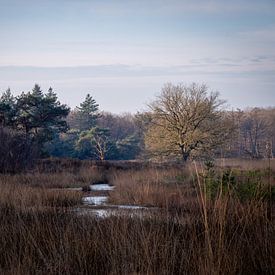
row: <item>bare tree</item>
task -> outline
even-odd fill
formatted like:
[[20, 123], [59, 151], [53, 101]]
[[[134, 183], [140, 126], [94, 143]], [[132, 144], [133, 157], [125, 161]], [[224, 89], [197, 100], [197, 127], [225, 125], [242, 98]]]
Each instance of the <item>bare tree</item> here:
[[112, 139], [116, 141], [124, 139], [136, 133], [138, 129], [135, 123], [135, 117], [131, 114], [127, 113], [119, 115], [117, 115], [107, 112], [102, 112], [99, 119], [98, 120], [98, 126], [101, 128], [105, 128], [109, 129], [110, 135]]
[[266, 141], [267, 137], [268, 123], [264, 116], [263, 110], [257, 109], [259, 108], [255, 108], [249, 112], [246, 113], [246, 116], [242, 124], [242, 126], [241, 130], [243, 135], [245, 147], [244, 146], [245, 153], [249, 155], [253, 158], [258, 158], [263, 157], [267, 140]]
[[83, 131], [80, 135], [80, 136], [76, 144], [77, 149], [80, 151], [86, 151], [90, 157], [93, 157], [100, 160], [105, 160], [107, 154], [112, 148], [112, 142], [110, 142], [109, 137], [109, 130], [103, 128], [95, 127], [87, 131]]
[[95, 132], [93, 140], [94, 145], [96, 152], [96, 154], [101, 161], [105, 160], [106, 153], [110, 150], [109, 142], [108, 137], [104, 131], [105, 130], [103, 130]]
[[191, 155], [205, 154], [222, 144], [229, 134], [230, 125], [224, 121], [224, 114], [221, 108], [224, 103], [219, 97], [219, 93], [212, 93], [208, 94], [208, 88], [204, 85], [193, 84], [189, 86], [166, 84], [159, 97], [149, 105], [150, 111], [148, 114], [147, 122], [148, 126], [145, 135], [145, 145], [148, 150], [156, 155], [166, 155], [173, 156], [180, 155], [184, 161], [188, 160]]

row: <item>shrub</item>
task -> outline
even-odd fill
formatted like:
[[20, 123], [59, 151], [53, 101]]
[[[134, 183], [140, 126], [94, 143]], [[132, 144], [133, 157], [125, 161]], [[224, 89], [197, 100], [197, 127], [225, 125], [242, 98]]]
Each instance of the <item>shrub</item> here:
[[34, 145], [30, 140], [23, 132], [17, 131], [7, 128], [0, 127], [0, 156], [1, 154], [0, 163], [0, 173], [9, 173], [20, 172], [28, 167], [32, 164], [36, 154], [35, 153], [36, 150]]
[[268, 175], [265, 170], [240, 171], [229, 169], [222, 171], [220, 175], [215, 170], [211, 168], [203, 175], [206, 193], [209, 198], [213, 199], [220, 195], [224, 195], [229, 193], [242, 201], [254, 199], [258, 200], [265, 199], [274, 198], [273, 192], [275, 192], [274, 185], [270, 190], [267, 177]]

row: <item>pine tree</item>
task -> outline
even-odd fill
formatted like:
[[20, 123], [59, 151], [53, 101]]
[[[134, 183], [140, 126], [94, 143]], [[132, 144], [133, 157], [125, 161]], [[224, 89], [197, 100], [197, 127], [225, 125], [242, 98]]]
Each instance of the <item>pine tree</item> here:
[[44, 94], [40, 87], [36, 84], [32, 92], [23, 93], [18, 97], [17, 102], [18, 115], [17, 120], [17, 126], [23, 130], [26, 134], [30, 136], [39, 143], [43, 144], [46, 141], [51, 140], [56, 132], [61, 132], [66, 131], [67, 127], [66, 121], [63, 119], [69, 114], [69, 108], [65, 105], [60, 103], [57, 98], [56, 94], [50, 88], [47, 94]]
[[9, 88], [2, 94], [2, 95], [0, 98], [0, 126], [14, 126], [15, 116], [16, 116], [15, 99], [12, 94]]
[[96, 126], [97, 122], [98, 117], [99, 119], [99, 106], [90, 94], [87, 94], [85, 101], [80, 104], [80, 107], [77, 107], [77, 120], [78, 128], [81, 130], [88, 130]]

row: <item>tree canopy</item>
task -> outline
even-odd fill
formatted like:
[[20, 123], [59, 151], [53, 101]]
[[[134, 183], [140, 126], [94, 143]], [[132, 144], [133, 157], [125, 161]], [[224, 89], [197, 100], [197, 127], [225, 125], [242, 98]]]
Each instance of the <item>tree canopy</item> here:
[[51, 88], [44, 94], [40, 87], [36, 84], [32, 91], [26, 93], [22, 92], [18, 97], [13, 97], [8, 89], [0, 98], [0, 114], [2, 127], [3, 126], [9, 127], [24, 132], [26, 136], [36, 143], [42, 145], [53, 138], [55, 133], [66, 131], [68, 127], [65, 119], [71, 109], [65, 105], [60, 103], [56, 95]]
[[50, 87], [49, 91], [45, 95], [38, 85], [36, 84], [32, 91], [27, 93], [22, 93], [17, 99], [16, 103], [17, 113], [16, 122], [16, 127], [25, 131], [25, 133], [31, 136], [35, 139], [40, 142], [44, 142], [52, 139], [54, 132], [63, 132], [67, 130], [67, 124], [64, 118], [67, 116], [70, 110], [67, 106], [59, 102], [56, 95]]
[[167, 84], [163, 88], [160, 94], [151, 102], [147, 111], [135, 115], [128, 113], [118, 115], [107, 112], [101, 111], [98, 104], [89, 93], [80, 105], [72, 111], [65, 104], [61, 104], [52, 88], [45, 92], [36, 84], [31, 92], [23, 92], [15, 97], [8, 88], [0, 97], [0, 155], [6, 156], [9, 162], [1, 161], [0, 170], [12, 171], [12, 167], [20, 167], [25, 165], [25, 158], [29, 164], [33, 158], [50, 156], [57, 157], [66, 157], [84, 159], [115, 160], [128, 160], [144, 158], [175, 159], [187, 160], [191, 158], [220, 157], [247, 158], [264, 158], [275, 155], [275, 108], [253, 108], [243, 110], [229, 111], [224, 109], [224, 101], [220, 99], [219, 94], [211, 91], [204, 85], [193, 84], [188, 86]]
[[204, 154], [214, 148], [223, 143], [229, 133], [228, 124], [224, 123], [222, 108], [224, 101], [219, 99], [219, 94], [212, 92], [208, 95], [208, 88], [204, 85], [193, 84], [189, 86], [168, 84], [163, 87], [161, 94], [149, 106], [150, 110], [147, 114], [147, 129], [145, 135], [145, 145], [148, 151], [154, 155], [158, 155], [175, 156], [180, 155], [184, 161], [188, 160], [191, 155]]
[[76, 107], [75, 116], [75, 120], [78, 125], [77, 127], [81, 130], [88, 130], [96, 126], [97, 122], [97, 120], [99, 117], [99, 106], [90, 94], [87, 94], [85, 99], [82, 103], [81, 102], [79, 107]]
[[16, 101], [10, 90], [11, 89], [7, 89], [2, 95], [0, 98], [0, 125], [3, 126], [9, 126], [14, 124], [14, 122], [16, 114], [16, 110], [15, 103]]

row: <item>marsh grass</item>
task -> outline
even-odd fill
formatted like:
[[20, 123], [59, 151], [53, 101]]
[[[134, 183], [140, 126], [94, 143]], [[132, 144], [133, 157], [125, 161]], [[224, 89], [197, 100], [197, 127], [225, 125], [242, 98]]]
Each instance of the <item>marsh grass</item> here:
[[275, 159], [249, 159], [228, 159], [223, 158], [215, 160], [215, 165], [220, 167], [227, 168], [235, 168], [243, 170], [259, 170], [266, 169], [270, 166], [272, 170], [275, 170]]
[[195, 190], [191, 183], [191, 179], [187, 170], [167, 169], [155, 169], [149, 168], [141, 171], [137, 170], [121, 171], [117, 173], [113, 173], [110, 181], [111, 181], [116, 188], [110, 194], [110, 201], [121, 204], [134, 204], [148, 206], [155, 206], [170, 209], [186, 207], [184, 205], [193, 201], [195, 194], [196, 196]]
[[[112, 202], [148, 205], [161, 208], [162, 212], [155, 212], [147, 217], [114, 216], [102, 219], [91, 216], [76, 215], [71, 207], [78, 202], [82, 193], [51, 190], [45, 187], [53, 184], [38, 186], [39, 174], [35, 175], [35, 180], [26, 181], [25, 175], [9, 176], [0, 176], [0, 215], [1, 219], [0, 232], [0, 274], [7, 274], [274, 274], [274, 253], [275, 235], [273, 210], [275, 205], [266, 198], [249, 197], [243, 200], [232, 192], [223, 192], [222, 181], [214, 196], [209, 196], [207, 192], [206, 170], [202, 163], [179, 169], [172, 168], [162, 169], [150, 168], [134, 170], [109, 170], [108, 179], [117, 187], [109, 194]], [[243, 185], [248, 179], [267, 180], [265, 173], [244, 172], [238, 171], [236, 181], [242, 180]], [[61, 177], [59, 170], [57, 178]], [[216, 174], [222, 173], [219, 169]]]
[[1, 208], [2, 223], [0, 229], [0, 265], [2, 274], [21, 274], [25, 273], [46, 274], [128, 274], [132, 273], [147, 274], [233, 274], [242, 273], [263, 274], [272, 274], [273, 257], [272, 250], [273, 231], [267, 221], [263, 207], [246, 207], [239, 211], [234, 211], [235, 206], [227, 202], [220, 203], [213, 208], [209, 208], [208, 225], [208, 231], [206, 235], [205, 222], [201, 215], [196, 215], [187, 221], [179, 219], [166, 218], [155, 216], [148, 220], [117, 217], [113, 217], [102, 220], [89, 217], [77, 217], [69, 213], [61, 212], [55, 209], [31, 212], [23, 212], [9, 208]]
[[38, 187], [34, 187], [26, 185], [10, 183], [0, 183], [0, 204], [3, 205], [14, 208], [15, 209], [38, 208], [40, 209], [47, 206], [52, 207], [68, 207], [80, 204], [82, 196], [81, 192], [76, 192], [60, 190], [54, 190]]
[[89, 186], [91, 184], [99, 182], [103, 182], [107, 181], [105, 173], [99, 169], [95, 167], [86, 167], [88, 168], [81, 167], [76, 173], [64, 171], [60, 171], [53, 173], [48, 173], [32, 172], [10, 175], [4, 174], [0, 174], [0, 182], [5, 182], [10, 183], [30, 186], [34, 187], [55, 188], [83, 187]]

